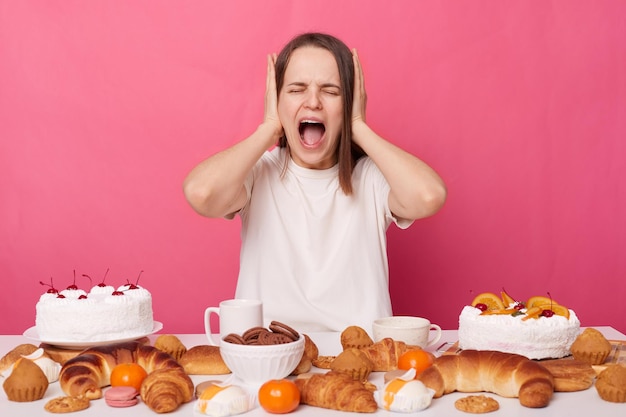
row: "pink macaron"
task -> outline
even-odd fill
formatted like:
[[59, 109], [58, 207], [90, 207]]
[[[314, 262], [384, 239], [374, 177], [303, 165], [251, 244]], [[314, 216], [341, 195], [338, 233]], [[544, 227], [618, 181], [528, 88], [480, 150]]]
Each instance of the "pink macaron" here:
[[113, 407], [127, 407], [132, 406], [138, 403], [137, 397], [139, 393], [135, 388], [128, 386], [115, 386], [117, 387], [112, 387], [107, 390], [104, 395], [106, 404]]

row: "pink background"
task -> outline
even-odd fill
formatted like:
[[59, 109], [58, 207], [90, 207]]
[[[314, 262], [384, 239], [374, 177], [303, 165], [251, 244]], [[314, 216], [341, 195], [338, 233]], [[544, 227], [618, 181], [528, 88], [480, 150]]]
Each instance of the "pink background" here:
[[442, 212], [402, 232], [393, 227], [389, 231], [391, 286], [395, 314], [423, 315], [447, 328], [456, 328], [459, 311], [479, 292], [505, 290], [519, 299], [548, 294], [577, 311], [583, 325], [611, 325], [626, 333], [626, 46], [626, 2], [617, 1], [344, 1], [123, 1], [3, 1], [0, 17], [0, 333], [20, 334], [34, 323], [34, 305], [44, 288], [38, 284], [53, 277], [56, 287], [68, 286], [76, 269], [80, 286], [90, 286], [82, 274], [91, 275], [97, 284], [109, 267], [108, 283], [119, 285], [142, 274], [140, 282], [153, 292], [155, 316], [172, 333], [201, 333], [203, 308], [233, 296], [238, 267], [239, 221], [201, 218], [187, 205], [182, 193], [182, 179], [197, 162], [249, 135], [262, 119], [266, 53], [278, 51], [294, 34], [313, 29], [333, 33], [358, 50], [363, 62], [369, 99], [368, 122], [382, 135], [428, 161], [446, 180], [450, 195]]

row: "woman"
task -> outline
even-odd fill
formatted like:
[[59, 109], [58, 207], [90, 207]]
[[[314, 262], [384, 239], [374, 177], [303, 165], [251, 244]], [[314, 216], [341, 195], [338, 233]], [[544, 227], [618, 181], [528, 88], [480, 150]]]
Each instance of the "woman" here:
[[445, 185], [439, 176], [425, 163], [377, 135], [365, 122], [366, 95], [362, 71], [356, 50], [351, 51], [343, 42], [328, 34], [306, 33], [291, 40], [278, 55], [268, 55], [264, 120], [249, 137], [202, 162], [189, 173], [184, 184], [185, 195], [192, 207], [203, 216], [233, 218], [237, 213], [242, 219], [240, 268], [236, 292], [236, 298], [254, 298], [263, 300], [265, 321], [280, 320], [301, 331], [341, 330], [350, 325], [358, 325], [370, 332], [373, 319], [392, 314], [388, 285], [388, 264], [386, 250], [386, 230], [392, 222], [405, 229], [415, 220], [432, 215], [440, 209], [446, 198]]

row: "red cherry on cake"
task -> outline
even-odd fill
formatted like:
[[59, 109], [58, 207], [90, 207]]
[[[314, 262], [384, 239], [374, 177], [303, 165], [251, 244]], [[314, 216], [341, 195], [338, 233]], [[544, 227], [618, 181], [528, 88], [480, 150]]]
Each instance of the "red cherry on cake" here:
[[67, 290], [78, 290], [78, 287], [75, 282], [76, 281], [76, 277], [75, 270], [74, 271], [74, 277], [73, 284], [72, 284], [67, 287]]
[[134, 284], [130, 283], [127, 279], [127, 285], [129, 290], [132, 290], [139, 289], [139, 286], [137, 285], [141, 275], [143, 273], [143, 269], [139, 274], [135, 283]]
[[555, 313], [551, 310], [545, 309], [543, 310], [542, 311], [541, 316], [547, 317], [548, 318], [553, 316], [554, 314]]
[[479, 303], [475, 305], [475, 307], [484, 312], [485, 311], [489, 308], [488, 307], [486, 304], [482, 303]]
[[114, 296], [119, 296], [124, 295], [124, 292], [120, 291], [116, 291], [118, 290], [112, 292], [113, 297]]
[[56, 298], [67, 298], [62, 294], [58, 294]]
[[106, 287], [105, 280], [107, 275], [109, 271], [109, 269], [108, 267], [104, 275], [102, 282], [96, 285], [99, 287]]
[[51, 276], [51, 284], [43, 283], [45, 282], [40, 281], [40, 284], [46, 286], [50, 287], [46, 292], [46, 293], [51, 294], [58, 294], [58, 290], [53, 286], [53, 280]]
[[83, 294], [82, 294], [77, 298], [80, 299], [87, 299], [87, 296]]

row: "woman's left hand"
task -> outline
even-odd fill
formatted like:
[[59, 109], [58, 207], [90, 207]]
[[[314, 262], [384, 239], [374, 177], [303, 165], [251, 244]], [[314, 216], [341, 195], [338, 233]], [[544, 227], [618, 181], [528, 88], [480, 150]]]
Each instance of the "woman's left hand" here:
[[355, 73], [354, 82], [353, 102], [352, 115], [352, 125], [358, 122], [365, 122], [366, 118], [365, 116], [366, 112], [367, 95], [365, 88], [363, 73], [356, 49], [352, 49], [352, 53]]

